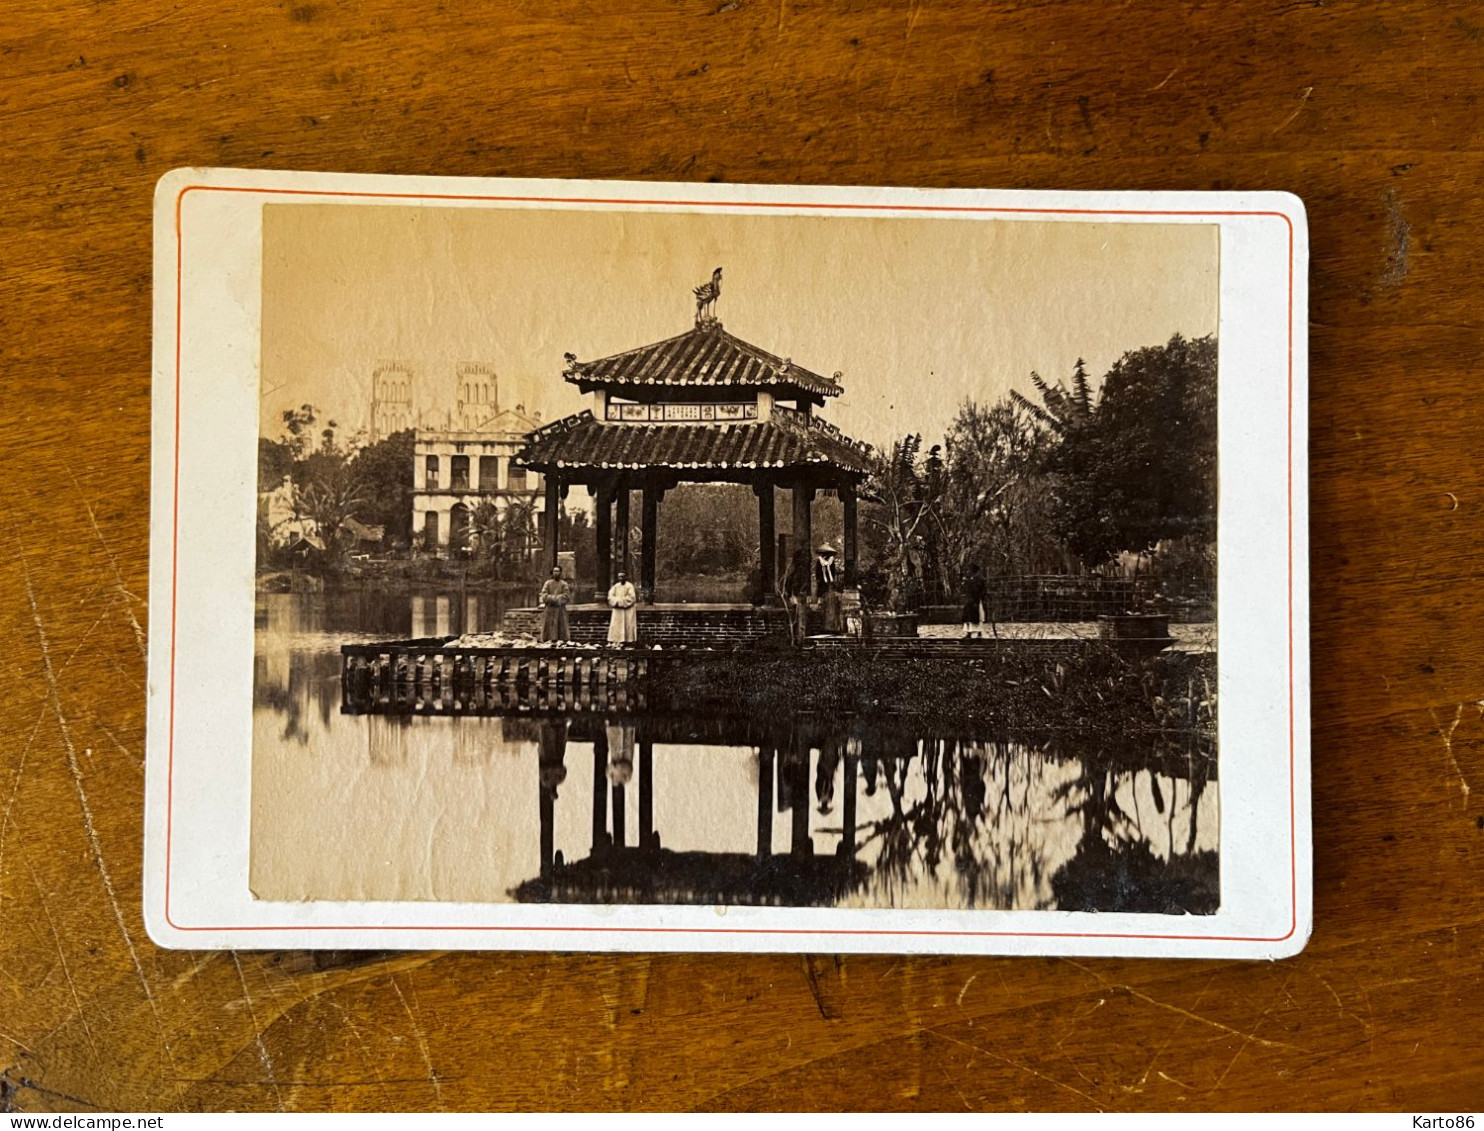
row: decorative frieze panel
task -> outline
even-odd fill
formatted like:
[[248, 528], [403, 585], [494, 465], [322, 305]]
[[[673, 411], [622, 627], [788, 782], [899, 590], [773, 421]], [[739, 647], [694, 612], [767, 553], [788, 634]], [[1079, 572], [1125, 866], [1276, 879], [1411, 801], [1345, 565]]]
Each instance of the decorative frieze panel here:
[[740, 403], [624, 403], [609, 401], [606, 405], [605, 419], [609, 421], [662, 423], [681, 422], [744, 422], [758, 419], [758, 406], [755, 401]]

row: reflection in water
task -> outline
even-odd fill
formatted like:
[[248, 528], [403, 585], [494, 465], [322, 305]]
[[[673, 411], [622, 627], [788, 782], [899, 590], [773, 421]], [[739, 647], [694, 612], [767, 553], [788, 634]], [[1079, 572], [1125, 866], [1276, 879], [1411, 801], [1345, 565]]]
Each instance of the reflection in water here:
[[[764, 904], [1212, 913], [1219, 904], [1217, 768], [1211, 745], [1188, 736], [1113, 748], [1062, 734], [1055, 739], [968, 733], [948, 723], [926, 728], [882, 718], [705, 718], [563, 709], [473, 717], [342, 714], [338, 646], [359, 638], [443, 634], [436, 616], [454, 606], [429, 597], [391, 609], [330, 612], [333, 601], [319, 595], [266, 596], [257, 632], [252, 887], [259, 898]], [[498, 614], [465, 606], [459, 620], [477, 625]], [[346, 628], [341, 617], [372, 628], [362, 633]]]

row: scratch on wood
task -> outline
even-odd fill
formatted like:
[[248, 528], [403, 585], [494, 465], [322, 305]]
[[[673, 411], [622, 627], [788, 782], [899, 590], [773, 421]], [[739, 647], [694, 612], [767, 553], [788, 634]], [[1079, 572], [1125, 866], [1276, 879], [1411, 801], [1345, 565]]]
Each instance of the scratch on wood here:
[[957, 997], [956, 1005], [961, 1009], [966, 994], [977, 977], [977, 973], [971, 975], [964, 984]]
[[[804, 955], [803, 960], [805, 976], [811, 995], [822, 1018], [831, 1021], [840, 1019], [843, 1015], [837, 1002], [826, 999], [831, 995], [826, 995], [820, 981], [820, 970], [823, 960], [814, 955]], [[836, 977], [840, 977], [842, 962], [837, 955], [834, 960]]]
[[277, 1081], [274, 1063], [262, 1035], [262, 1028], [256, 1014], [252, 998], [237, 951], [232, 951], [231, 956], [242, 987], [250, 1021], [253, 1029], [253, 1039], [258, 1051], [259, 1058], [275, 1097], [275, 1102], [279, 1112], [285, 1111], [281, 1090]]
[[1312, 94], [1314, 87], [1310, 86], [1301, 91], [1299, 105], [1271, 132], [1275, 134], [1287, 126], [1296, 118], [1306, 105]]
[[51, 708], [58, 721], [68, 766], [83, 818], [85, 833], [106, 894], [138, 980], [153, 1015], [173, 1077], [177, 1075], [174, 1057], [155, 998], [123, 916], [113, 881], [104, 859], [91, 807], [83, 781], [77, 753], [61, 703], [59, 685], [52, 662], [49, 642], [39, 608], [23, 544], [15, 537], [18, 559], [22, 568], [26, 592], [38, 638]]
[[1411, 226], [1403, 214], [1398, 195], [1394, 187], [1388, 186], [1383, 195], [1387, 228], [1386, 257], [1378, 283], [1384, 288], [1394, 288], [1400, 285], [1406, 277], [1409, 270], [1410, 238]]
[[143, 759], [127, 748], [118, 738], [111, 729], [95, 718], [93, 722], [111, 741], [119, 751], [129, 758], [136, 768], [143, 769]]
[[1242, 1044], [1238, 1048], [1210, 1090], [1212, 1092], [1218, 1091], [1234, 1065], [1250, 1045], [1261, 1040], [1254, 1035], [1261, 1027], [1276, 1005], [1279, 997], [1285, 996], [1288, 985], [1294, 976], [1290, 974], [1285, 979], [1278, 993], [1264, 1010]]
[[1088, 1093], [1033, 1068], [974, 1044], [935, 1030], [922, 1030], [931, 1036], [957, 1044], [983, 1055], [1077, 1095], [1091, 1104], [1100, 1112], [1104, 1110], [1097, 1099]]
[[94, 510], [75, 476], [69, 468], [69, 477], [83, 502], [93, 529], [108, 558], [115, 579], [117, 593], [122, 596], [125, 615], [132, 629], [141, 659], [147, 658], [147, 650], [144, 632], [130, 604], [130, 600], [136, 600], [125, 585], [116, 555], [108, 544], [97, 521]]
[[41, 1095], [80, 1105], [95, 1110], [104, 1110], [101, 1105], [75, 1095], [46, 1087], [23, 1075], [12, 1075], [8, 1069], [0, 1075], [0, 1113], [9, 1113], [17, 1111], [10, 1099], [18, 1091], [22, 1089], [33, 1091]]
[[93, 1055], [95, 1065], [101, 1065], [101, 1058], [92, 1033], [74, 980], [71, 974], [54, 918], [51, 913], [45, 891], [35, 870], [28, 860], [27, 864], [57, 951], [58, 958], [89, 1048]]
[[[0, 816], [0, 881], [4, 875], [3, 867], [7, 829], [29, 753], [41, 725], [47, 715], [47, 708], [44, 704], [37, 717], [36, 721], [19, 757], [10, 795], [3, 816]], [[3, 883], [0, 883], [0, 901], [3, 901]]]
[[[1442, 741], [1447, 758], [1456, 777], [1466, 808], [1471, 789], [1454, 752], [1452, 738], [1461, 721], [1464, 704], [1460, 703], [1457, 707], [1454, 718], [1449, 726], [1444, 729], [1433, 710], [1429, 707], [1429, 714]], [[1484, 716], [1484, 701], [1477, 705]]]
[[[1108, 992], [1121, 991], [1145, 1003], [1168, 1011], [1266, 1047], [1281, 1048], [1293, 1051], [1306, 1051], [1285, 1043], [1266, 1040], [1252, 1034], [1147, 995], [1127, 984], [1109, 984]], [[1061, 960], [1095, 977], [1095, 972], [1077, 962], [1065, 958]]]
[[428, 1078], [439, 1106], [440, 1110], [447, 1110], [444, 1104], [440, 1079], [434, 1069], [425, 1036], [394, 974], [390, 978], [391, 984], [409, 1020], [428, 1074]]

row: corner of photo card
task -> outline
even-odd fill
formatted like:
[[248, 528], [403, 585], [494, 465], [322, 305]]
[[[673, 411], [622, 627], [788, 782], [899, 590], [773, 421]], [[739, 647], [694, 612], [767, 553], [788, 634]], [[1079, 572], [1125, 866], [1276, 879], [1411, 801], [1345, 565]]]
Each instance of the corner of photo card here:
[[142, 911], [146, 934], [156, 946], [166, 949], [200, 949], [201, 944], [171, 922], [164, 890], [153, 864], [151, 846], [147, 844], [143, 888]]
[[156, 182], [154, 194], [155, 215], [159, 216], [173, 207], [174, 202], [182, 188], [201, 181], [210, 170], [199, 167], [177, 167], [166, 172]]

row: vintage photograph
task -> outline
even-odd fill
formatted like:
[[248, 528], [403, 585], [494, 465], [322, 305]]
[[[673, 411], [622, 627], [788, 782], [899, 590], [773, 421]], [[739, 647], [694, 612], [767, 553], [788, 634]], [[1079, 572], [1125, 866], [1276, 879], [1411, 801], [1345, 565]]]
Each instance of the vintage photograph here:
[[1209, 917], [1222, 907], [1216, 600], [1219, 226], [1086, 217], [980, 218], [292, 201], [262, 205], [262, 305], [249, 882], [256, 900], [740, 906], [1103, 912]]

